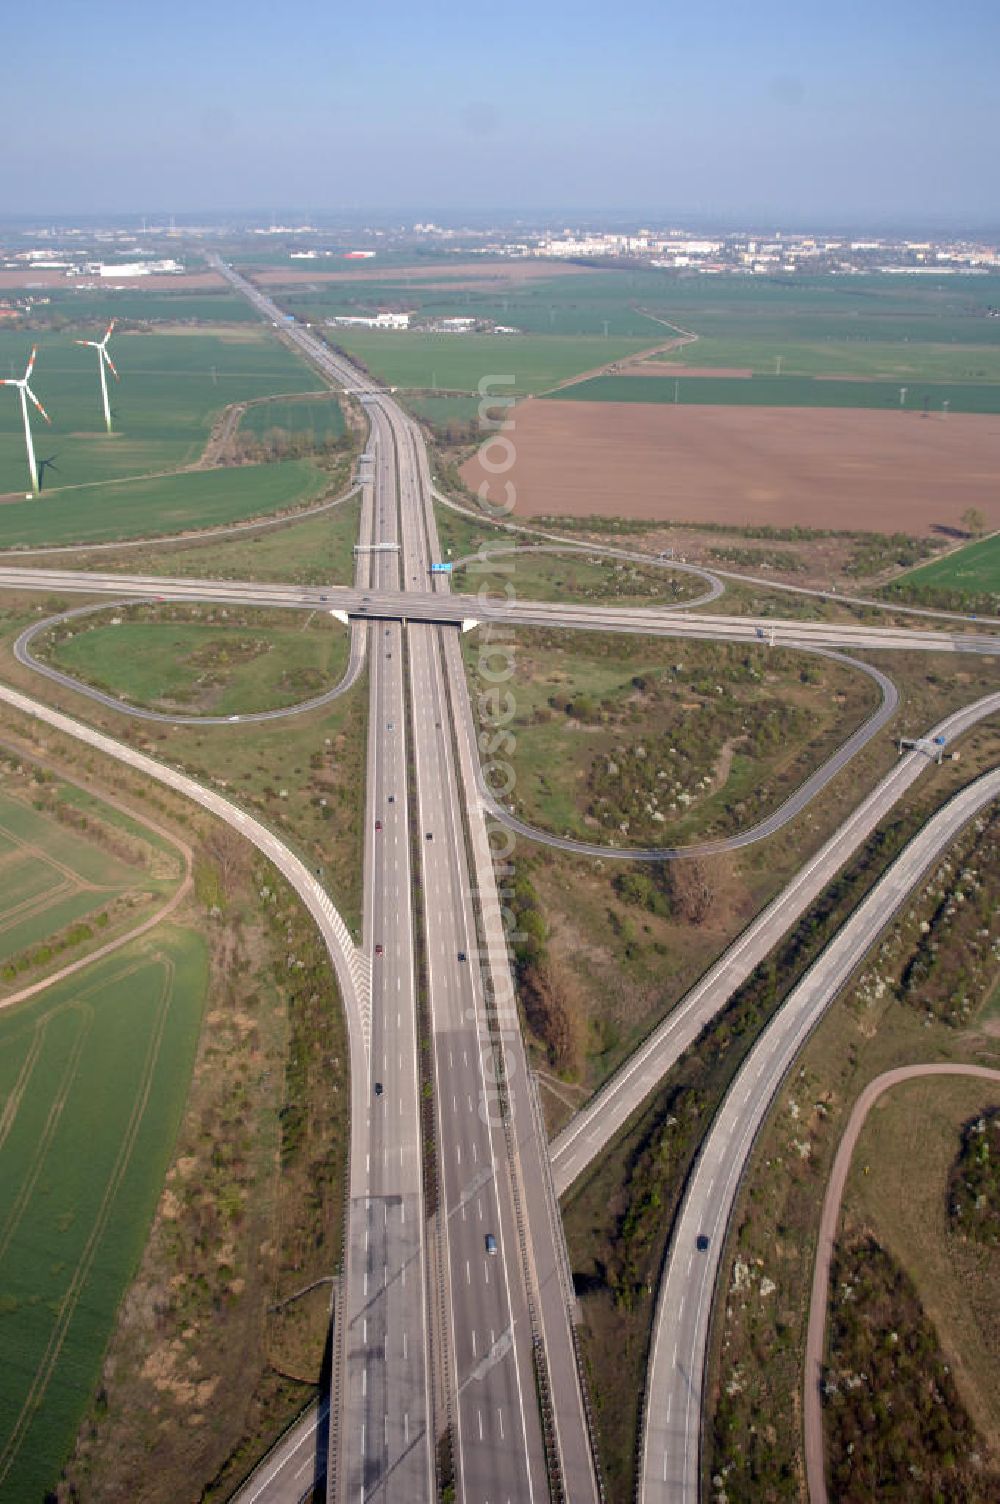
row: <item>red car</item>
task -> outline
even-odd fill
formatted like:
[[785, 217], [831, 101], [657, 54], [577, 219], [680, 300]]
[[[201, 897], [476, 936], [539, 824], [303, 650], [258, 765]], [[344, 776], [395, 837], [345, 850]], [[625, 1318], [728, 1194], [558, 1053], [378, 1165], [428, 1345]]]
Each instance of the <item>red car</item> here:
[[375, 822], [375, 831], [379, 833], [382, 829], [382, 822], [379, 818]]
[[383, 954], [383, 946], [381, 943], [377, 943], [375, 947], [375, 953], [377, 956]]

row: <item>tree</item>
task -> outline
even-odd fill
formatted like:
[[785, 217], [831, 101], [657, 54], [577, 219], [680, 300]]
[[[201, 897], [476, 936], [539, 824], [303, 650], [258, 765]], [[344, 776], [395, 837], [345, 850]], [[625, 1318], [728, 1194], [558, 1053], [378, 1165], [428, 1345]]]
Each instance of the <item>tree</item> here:
[[714, 886], [710, 879], [708, 866], [697, 857], [673, 862], [668, 873], [671, 903], [676, 913], [689, 923], [698, 926], [704, 923], [712, 910], [716, 896]]
[[968, 507], [961, 517], [961, 521], [964, 529], [972, 537], [980, 537], [986, 530], [986, 518], [980, 509], [973, 507]]

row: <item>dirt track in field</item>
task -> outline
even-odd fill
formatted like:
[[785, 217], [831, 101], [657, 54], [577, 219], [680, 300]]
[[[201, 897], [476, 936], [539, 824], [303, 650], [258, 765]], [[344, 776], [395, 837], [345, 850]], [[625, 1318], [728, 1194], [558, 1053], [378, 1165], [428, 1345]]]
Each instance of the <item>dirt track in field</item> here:
[[481, 463], [482, 450], [462, 468], [466, 484], [502, 504], [509, 483], [516, 489], [515, 517], [551, 514], [784, 526], [793, 525], [917, 534], [955, 525], [970, 505], [981, 509], [992, 529], [1000, 525], [1000, 418], [955, 413], [948, 416], [823, 409], [781, 409], [605, 403], [528, 399], [512, 410], [513, 431], [495, 439], [486, 459], [493, 469], [508, 464], [510, 439], [516, 456], [512, 467], [492, 474]]

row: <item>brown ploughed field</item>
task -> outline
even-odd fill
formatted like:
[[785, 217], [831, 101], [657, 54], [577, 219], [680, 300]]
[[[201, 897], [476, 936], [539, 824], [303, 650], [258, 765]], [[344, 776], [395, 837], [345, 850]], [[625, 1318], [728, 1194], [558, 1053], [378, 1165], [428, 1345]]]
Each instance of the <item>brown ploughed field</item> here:
[[[991, 529], [1000, 526], [1000, 420], [991, 416], [952, 414], [947, 417], [834, 409], [786, 409], [598, 403], [528, 399], [512, 410], [513, 428], [503, 439], [512, 441], [517, 459], [503, 474], [490, 474], [475, 455], [461, 470], [466, 484], [500, 504], [510, 482], [516, 489], [515, 518], [554, 514], [781, 526], [800, 525], [826, 528], [919, 534], [955, 524], [968, 507], [981, 508]], [[507, 461], [497, 448], [486, 458], [494, 467]]]
[[0, 271], [0, 291], [29, 288], [56, 288], [85, 289], [126, 287], [130, 290], [145, 291], [157, 291], [168, 290], [180, 292], [210, 289], [226, 289], [227, 283], [218, 273], [208, 271], [192, 273], [156, 274], [138, 277], [100, 278], [92, 275], [68, 276], [62, 270], [26, 267]]
[[457, 264], [380, 265], [370, 261], [354, 262], [352, 266], [330, 269], [328, 264], [317, 262], [314, 269], [271, 267], [248, 268], [253, 281], [260, 286], [289, 285], [308, 283], [383, 281], [394, 283], [402, 281], [423, 282], [435, 287], [461, 287], [470, 282], [488, 282], [500, 284], [520, 284], [587, 272], [589, 268], [568, 263], [534, 260]]

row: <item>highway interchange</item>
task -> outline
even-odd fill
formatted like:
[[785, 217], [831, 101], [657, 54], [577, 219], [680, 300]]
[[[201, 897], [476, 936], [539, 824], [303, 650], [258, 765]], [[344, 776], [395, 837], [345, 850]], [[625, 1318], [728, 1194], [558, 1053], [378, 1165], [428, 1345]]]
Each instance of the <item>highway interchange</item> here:
[[[309, 1493], [318, 1456], [329, 1457], [329, 1499], [431, 1500], [446, 1438], [458, 1498], [477, 1504], [563, 1497], [574, 1502], [601, 1497], [575, 1349], [572, 1292], [556, 1200], [604, 1147], [710, 1019], [927, 765], [922, 752], [907, 754], [551, 1147], [551, 1165], [521, 1037], [489, 838], [490, 827], [509, 817], [483, 794], [477, 738], [456, 629], [485, 621], [748, 642], [766, 640], [822, 651], [866, 648], [994, 653], [998, 641], [985, 633], [683, 614], [683, 607], [601, 607], [519, 601], [513, 606], [453, 592], [428, 567], [440, 555], [426, 455], [419, 431], [399, 406], [221, 262], [227, 278], [332, 382], [359, 395], [372, 423], [362, 487], [361, 542], [399, 549], [359, 554], [354, 586], [322, 589], [12, 567], [0, 568], [0, 588], [80, 592], [97, 600], [194, 600], [341, 613], [353, 637], [342, 684], [285, 715], [326, 702], [369, 671], [363, 940], [357, 948], [316, 878], [259, 822], [195, 780], [13, 690], [0, 687], [0, 698], [184, 793], [239, 829], [272, 859], [305, 900], [331, 953], [347, 1012], [351, 1045], [352, 1137], [345, 1263], [338, 1299], [332, 1401], [291, 1433], [239, 1494], [244, 1503], [283, 1504]], [[715, 1277], [730, 1209], [757, 1127], [801, 1041], [851, 972], [835, 942], [758, 1041], [712, 1127], [688, 1189], [658, 1301], [644, 1440], [643, 1497], [656, 1501], [698, 1497], [701, 1377]], [[992, 774], [952, 800], [882, 879], [897, 904], [973, 810], [998, 792]], [[883, 699], [879, 711], [799, 794], [782, 819], [791, 819], [894, 713], [892, 680], [879, 675]], [[418, 1037], [422, 1008], [430, 1035], [435, 1141], [424, 1164]], [[850, 921], [855, 963], [889, 915], [867, 902]], [[996, 694], [936, 727], [951, 738], [1000, 707]], [[19, 661], [74, 691], [82, 686], [31, 656], [31, 641], [46, 621], [21, 636]], [[693, 1240], [708, 1227], [711, 1247], [693, 1269]], [[110, 708], [155, 719], [158, 715], [96, 693]], [[734, 843], [769, 834], [777, 825], [766, 822]], [[637, 853], [657, 861], [678, 852]], [[316, 1440], [328, 1420], [329, 1446]]]

